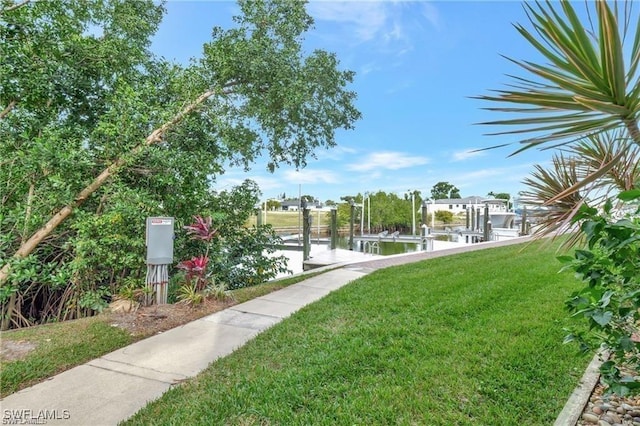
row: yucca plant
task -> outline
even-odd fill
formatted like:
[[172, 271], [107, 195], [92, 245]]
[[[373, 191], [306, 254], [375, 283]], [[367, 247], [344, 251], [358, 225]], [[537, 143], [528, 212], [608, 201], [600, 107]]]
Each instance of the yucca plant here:
[[[537, 232], [543, 235], [560, 232], [570, 229], [570, 223], [588, 195], [588, 202], [593, 205], [601, 205], [615, 193], [633, 188], [640, 176], [640, 169], [638, 162], [640, 147], [629, 144], [622, 129], [589, 136], [567, 147], [561, 152], [553, 156], [550, 167], [536, 166], [530, 177], [524, 180], [527, 189], [521, 193], [521, 201], [536, 208], [538, 227]], [[603, 176], [587, 183], [585, 180], [604, 165], [611, 163], [619, 151], [623, 154]], [[566, 244], [572, 245], [580, 239], [574, 233], [574, 236], [566, 240]]]
[[[528, 188], [523, 194], [523, 201], [545, 207], [539, 232], [544, 234], [571, 229], [581, 229], [571, 241], [576, 243], [581, 236], [587, 241], [587, 248], [575, 251], [575, 259], [567, 258], [586, 286], [568, 302], [572, 315], [582, 315], [589, 323], [595, 345], [610, 350], [614, 357], [600, 368], [610, 389], [623, 394], [640, 392], [640, 382], [635, 378], [640, 370], [640, 340], [635, 338], [640, 327], [637, 310], [640, 305], [637, 256], [640, 231], [637, 208], [621, 220], [616, 217], [612, 199], [625, 209], [624, 203], [640, 198], [638, 190], [622, 192], [639, 186], [640, 180], [638, 165], [640, 146], [640, 130], [637, 125], [640, 109], [640, 87], [638, 76], [640, 57], [640, 35], [639, 20], [632, 12], [633, 2], [609, 3], [603, 0], [585, 3], [587, 25], [583, 24], [571, 2], [563, 0], [558, 3], [524, 3], [533, 30], [528, 30], [520, 24], [515, 27], [549, 63], [541, 65], [528, 61], [512, 61], [532, 75], [528, 78], [514, 77], [515, 83], [506, 90], [499, 90], [480, 99], [509, 105], [487, 108], [520, 117], [483, 123], [517, 127], [497, 134], [533, 134], [519, 142], [523, 144], [514, 154], [533, 148], [560, 150], [548, 168], [537, 166], [531, 177], [525, 180]], [[623, 378], [619, 368], [626, 361], [633, 370], [630, 376]], [[627, 39], [633, 27], [635, 35]], [[568, 340], [576, 340], [575, 335], [570, 335]]]
[[[585, 9], [588, 25], [583, 23], [571, 2], [564, 0], [558, 3], [527, 3], [523, 4], [533, 29], [516, 24], [516, 29], [549, 63], [545, 64], [509, 59], [530, 74], [528, 78], [513, 76], [514, 83], [507, 88], [479, 98], [487, 101], [509, 105], [486, 108], [490, 110], [518, 115], [519, 117], [487, 122], [482, 124], [513, 126], [517, 128], [493, 134], [532, 134], [520, 141], [522, 145], [514, 154], [533, 148], [548, 149], [568, 149], [572, 155], [556, 156], [551, 170], [545, 173], [539, 166], [527, 184], [535, 183], [527, 195], [545, 197], [538, 200], [556, 211], [557, 215], [547, 220], [547, 225], [561, 217], [564, 222], [574, 216], [580, 204], [592, 194], [602, 190], [605, 184], [623, 190], [638, 182], [637, 164], [640, 141], [638, 118], [640, 111], [640, 85], [638, 79], [638, 65], [640, 61], [640, 35], [637, 16], [633, 18], [633, 2], [614, 3], [613, 7], [605, 1], [585, 2]], [[559, 172], [562, 162], [566, 162], [567, 172]], [[554, 230], [555, 226], [543, 226], [543, 232]], [[632, 28], [636, 31], [633, 37], [627, 38]], [[630, 48], [624, 45], [631, 41]]]

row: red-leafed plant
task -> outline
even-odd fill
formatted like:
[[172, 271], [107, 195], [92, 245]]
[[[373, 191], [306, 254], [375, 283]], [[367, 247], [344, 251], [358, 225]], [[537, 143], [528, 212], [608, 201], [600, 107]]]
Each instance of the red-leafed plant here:
[[194, 289], [199, 291], [205, 289], [207, 282], [206, 272], [209, 259], [207, 256], [201, 256], [197, 257], [194, 257], [190, 260], [181, 261], [176, 267], [183, 270], [187, 273], [185, 274], [186, 285], [190, 285], [194, 287]]
[[212, 227], [212, 217], [204, 218], [198, 215], [194, 217], [194, 223], [183, 227], [193, 240], [202, 241], [206, 243], [206, 249], [205, 254], [197, 257], [193, 257], [189, 260], [185, 260], [179, 263], [177, 267], [185, 271], [185, 282], [179, 292], [178, 298], [182, 301], [192, 304], [201, 303], [204, 299], [203, 293], [209, 285], [209, 275], [207, 271], [209, 260], [209, 251], [212, 240], [218, 235], [218, 230]]
[[[195, 221], [193, 224], [182, 227], [190, 234], [192, 239], [204, 241], [211, 242], [218, 233], [218, 229], [212, 228], [212, 220], [211, 215], [205, 219], [198, 215], [193, 217]], [[208, 245], [207, 248], [208, 251]]]

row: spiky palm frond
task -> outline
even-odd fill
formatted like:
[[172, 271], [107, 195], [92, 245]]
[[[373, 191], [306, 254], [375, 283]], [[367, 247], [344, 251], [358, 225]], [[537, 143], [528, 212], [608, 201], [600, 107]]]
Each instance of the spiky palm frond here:
[[[587, 203], [593, 206], [600, 205], [614, 192], [631, 189], [640, 182], [640, 148], [629, 140], [622, 131], [614, 131], [590, 136], [566, 148], [563, 153], [554, 156], [550, 167], [546, 168], [537, 164], [534, 171], [523, 183], [529, 188], [522, 193], [521, 200], [525, 203], [536, 207], [535, 212], [539, 225], [536, 231], [538, 236], [562, 232], [569, 229], [573, 218], [581, 205]], [[577, 236], [568, 240], [569, 246], [577, 241]], [[579, 183], [581, 190], [575, 190]]]
[[[546, 65], [509, 59], [534, 76], [533, 80], [514, 76], [515, 84], [504, 90], [494, 91], [495, 95], [480, 96], [479, 99], [506, 104], [511, 106], [486, 108], [490, 110], [526, 115], [526, 117], [487, 122], [482, 124], [518, 126], [518, 129], [496, 133], [501, 134], [533, 133], [537, 135], [520, 141], [525, 145], [517, 152], [534, 147], [542, 147], [549, 142], [570, 143], [586, 135], [594, 135], [621, 127], [626, 129], [631, 140], [640, 146], [640, 133], [637, 122], [640, 111], [640, 86], [637, 73], [640, 62], [640, 33], [637, 26], [632, 48], [626, 52], [623, 45], [628, 27], [629, 8], [625, 8], [623, 25], [618, 24], [619, 17], [618, 8], [612, 10], [606, 1], [601, 0], [594, 2], [596, 27], [588, 31], [569, 1], [562, 0], [559, 7], [549, 2], [524, 3], [524, 7], [533, 29], [529, 30], [520, 24], [515, 24], [516, 30], [550, 62]], [[625, 68], [625, 52], [629, 53], [628, 68]]]
[[572, 156], [581, 159], [581, 174], [586, 177], [591, 171], [600, 170], [607, 164], [613, 163], [612, 167], [600, 178], [599, 188], [608, 188], [621, 191], [632, 189], [640, 180], [640, 147], [632, 143], [625, 135], [623, 131], [601, 133], [597, 136], [590, 136], [571, 146], [569, 150]]
[[[570, 230], [571, 220], [584, 201], [580, 193], [576, 191], [558, 199], [557, 195], [562, 193], [579, 181], [580, 176], [578, 163], [575, 158], [567, 157], [562, 154], [553, 155], [551, 166], [547, 168], [540, 165], [535, 165], [535, 170], [523, 182], [528, 188], [522, 192], [520, 201], [526, 205], [533, 207], [532, 211], [527, 211], [529, 215], [537, 225], [535, 232], [536, 236], [562, 233]], [[550, 198], [556, 200], [549, 203]]]

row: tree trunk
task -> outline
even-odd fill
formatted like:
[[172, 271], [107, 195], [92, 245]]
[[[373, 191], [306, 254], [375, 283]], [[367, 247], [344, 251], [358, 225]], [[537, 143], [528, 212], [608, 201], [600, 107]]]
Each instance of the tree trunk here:
[[[112, 176], [118, 173], [118, 169], [126, 164], [128, 155], [124, 154], [108, 167], [87, 186], [79, 192], [74, 201], [65, 206], [52, 217], [51, 217], [47, 223], [35, 232], [27, 241], [23, 242], [19, 248], [12, 257], [14, 259], [20, 259], [27, 256], [68, 217], [90, 196], [108, 180]], [[148, 147], [156, 143], [160, 142], [164, 133], [180, 122], [183, 118], [194, 110], [210, 97], [217, 92], [210, 90], [201, 95], [192, 103], [183, 109], [170, 120], [155, 130], [146, 138], [144, 142], [138, 145], [128, 152], [129, 156], [133, 157], [141, 153]], [[7, 281], [10, 271], [10, 262], [7, 262], [0, 270], [0, 285], [2, 285]], [[220, 95], [230, 93], [225, 91], [219, 91]]]
[[627, 118], [623, 120], [623, 121], [627, 130], [628, 131], [631, 138], [635, 144], [640, 145], [640, 129], [638, 128], [638, 124], [636, 120], [632, 118]]
[[0, 331], [4, 331], [9, 329], [15, 308], [16, 298], [16, 292], [13, 292], [10, 297], [8, 304], [0, 310], [0, 312], [2, 315], [0, 322]]

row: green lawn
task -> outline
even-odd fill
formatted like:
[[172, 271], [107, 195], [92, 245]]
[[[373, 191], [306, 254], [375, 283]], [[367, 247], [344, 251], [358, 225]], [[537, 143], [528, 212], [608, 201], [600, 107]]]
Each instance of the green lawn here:
[[0, 396], [5, 396], [41, 380], [125, 346], [136, 340], [125, 331], [109, 325], [101, 316], [39, 326], [2, 333], [2, 339], [22, 343], [28, 342], [36, 348], [22, 359], [10, 361], [3, 361], [0, 373]]
[[[302, 213], [291, 211], [292, 212], [282, 211], [267, 211], [266, 224], [270, 224], [275, 228], [293, 228], [297, 227], [302, 223], [298, 221], [302, 217]], [[318, 212], [313, 210], [310, 213], [313, 226], [317, 226], [319, 219], [321, 226], [328, 226], [330, 223], [330, 213], [323, 211]], [[247, 222], [248, 225], [256, 225], [256, 216], [252, 215]]]
[[560, 274], [553, 247], [541, 249], [538, 243], [521, 252], [522, 246], [505, 247], [440, 258], [375, 272], [327, 296], [265, 332], [233, 354], [214, 363], [197, 378], [173, 389], [138, 413], [127, 424], [163, 424], [360, 425], [383, 424], [452, 425], [551, 425], [584, 371], [589, 359], [577, 356], [576, 347], [562, 345], [563, 327], [567, 320], [562, 303], [570, 292], [579, 286], [570, 273]]
[[[8, 361], [3, 359], [0, 371], [0, 397], [4, 397], [68, 369], [84, 363], [149, 336], [143, 335], [132, 336], [122, 329], [110, 325], [110, 316], [105, 314], [92, 317], [32, 327], [0, 333], [0, 338], [6, 341], [32, 345], [34, 349], [21, 359]], [[309, 274], [305, 276], [296, 276], [236, 290], [230, 292], [235, 302], [240, 303], [269, 293], [300, 281], [316, 274]]]

